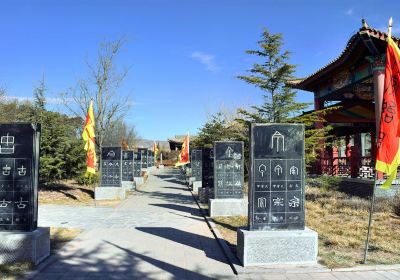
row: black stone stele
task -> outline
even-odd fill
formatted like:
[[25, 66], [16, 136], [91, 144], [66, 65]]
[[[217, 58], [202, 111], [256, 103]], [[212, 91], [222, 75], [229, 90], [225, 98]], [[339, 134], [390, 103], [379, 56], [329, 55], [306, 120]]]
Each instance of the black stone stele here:
[[213, 188], [214, 186], [214, 149], [212, 148], [203, 148], [202, 151], [202, 187], [208, 187]]
[[232, 198], [243, 199], [244, 173], [244, 161], [243, 157], [244, 153], [244, 144], [240, 141], [219, 141], [214, 143], [214, 178], [215, 198], [217, 199]]
[[138, 148], [138, 152], [141, 154], [141, 158], [142, 168], [147, 168], [148, 166], [148, 149], [146, 148]]
[[101, 147], [101, 182], [100, 187], [121, 187], [122, 175], [122, 147]]
[[154, 156], [153, 151], [149, 150], [148, 153], [149, 153], [148, 162], [148, 166], [150, 167], [154, 166]]
[[202, 150], [198, 149], [194, 149], [192, 150], [191, 151], [191, 159], [192, 177], [196, 178], [195, 179], [195, 181], [201, 181], [202, 179]]
[[133, 181], [134, 173], [134, 152], [132, 151], [122, 151], [122, 181]]
[[40, 124], [18, 123], [20, 124], [0, 124], [0, 231], [33, 231], [37, 229], [38, 183], [40, 134], [41, 130]]
[[250, 161], [249, 184], [250, 189], [249, 200], [249, 230], [304, 229], [305, 225], [304, 220], [304, 204], [305, 200], [304, 185], [305, 170], [304, 163], [304, 126], [300, 124], [252, 124], [250, 131]]
[[134, 177], [140, 177], [141, 175], [141, 154], [138, 152], [134, 152], [134, 162], [133, 160], [134, 168]]

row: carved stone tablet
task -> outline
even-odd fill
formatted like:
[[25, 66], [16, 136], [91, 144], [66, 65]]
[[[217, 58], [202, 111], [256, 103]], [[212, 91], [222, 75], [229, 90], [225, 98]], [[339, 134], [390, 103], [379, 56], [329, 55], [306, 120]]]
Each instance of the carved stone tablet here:
[[249, 202], [249, 230], [299, 229], [304, 229], [304, 203], [305, 199], [304, 188], [304, 126], [299, 124], [252, 124], [250, 136], [250, 164], [249, 185], [250, 189]]
[[122, 181], [133, 181], [134, 173], [134, 152], [132, 151], [122, 151]]
[[195, 181], [201, 181], [202, 179], [202, 150], [198, 149], [194, 149], [192, 150], [191, 151], [191, 163], [192, 173], [192, 177], [195, 177]]
[[40, 125], [28, 124], [0, 124], [0, 231], [34, 231], [37, 227], [37, 212], [38, 198], [37, 194], [38, 182], [39, 160]]
[[141, 175], [141, 153], [137, 152], [134, 152], [134, 162], [133, 160], [134, 168], [134, 177], [140, 177]]
[[141, 154], [141, 158], [142, 168], [147, 168], [148, 166], [148, 149], [146, 148], [138, 148], [138, 152]]
[[243, 198], [244, 172], [244, 162], [243, 158], [244, 146], [243, 142], [235, 141], [228, 141], [222, 142], [214, 142], [214, 179], [215, 197], [216, 199], [227, 198]]
[[101, 147], [101, 182], [100, 187], [121, 187], [122, 175], [122, 151], [121, 147]]
[[203, 148], [202, 151], [202, 186], [204, 187], [208, 187], [213, 188], [214, 186], [214, 149], [212, 148]]

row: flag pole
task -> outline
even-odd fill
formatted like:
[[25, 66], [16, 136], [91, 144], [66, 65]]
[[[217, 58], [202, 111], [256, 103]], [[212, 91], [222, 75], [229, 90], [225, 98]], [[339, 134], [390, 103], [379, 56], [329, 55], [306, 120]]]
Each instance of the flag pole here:
[[[368, 225], [367, 236], [365, 243], [364, 254], [363, 260], [363, 264], [365, 264], [367, 260], [368, 255], [369, 243], [371, 235], [372, 221], [374, 209], [375, 197], [375, 190], [377, 185], [378, 173], [378, 172], [375, 168], [375, 175], [372, 193], [370, 209]], [[392, 24], [393, 22], [392, 17], [390, 17], [388, 27], [388, 38], [391, 38], [392, 28]], [[377, 127], [376, 139], [375, 143], [377, 143], [379, 132], [380, 116], [377, 116], [376, 121], [376, 129]]]
[[369, 244], [371, 232], [372, 220], [374, 210], [375, 196], [375, 191], [377, 184], [376, 185], [378, 172], [375, 168], [375, 176], [372, 193], [370, 209], [368, 226], [366, 242], [365, 240], [364, 254], [363, 261], [362, 263], [365, 264], [367, 259], [368, 253]]

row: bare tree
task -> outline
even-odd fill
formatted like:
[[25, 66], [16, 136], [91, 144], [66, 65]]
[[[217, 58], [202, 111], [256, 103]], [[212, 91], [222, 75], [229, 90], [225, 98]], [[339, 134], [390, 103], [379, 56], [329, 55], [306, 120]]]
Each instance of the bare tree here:
[[129, 108], [130, 104], [128, 97], [123, 97], [119, 94], [119, 90], [128, 73], [128, 69], [123, 70], [119, 70], [116, 65], [116, 59], [124, 42], [123, 38], [113, 42], [105, 42], [100, 44], [96, 62], [93, 64], [87, 63], [89, 71], [89, 78], [78, 80], [77, 85], [69, 91], [61, 94], [61, 98], [65, 106], [74, 114], [81, 117], [87, 116], [86, 115], [91, 98], [94, 102], [94, 108], [96, 131], [96, 141], [98, 146], [102, 146], [107, 130], [112, 130], [115, 124], [122, 120]]

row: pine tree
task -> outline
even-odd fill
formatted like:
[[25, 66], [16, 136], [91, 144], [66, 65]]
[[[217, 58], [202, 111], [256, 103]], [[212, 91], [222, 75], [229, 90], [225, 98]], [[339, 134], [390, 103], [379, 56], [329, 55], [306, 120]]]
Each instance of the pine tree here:
[[238, 76], [238, 78], [250, 84], [255, 86], [263, 91], [263, 104], [259, 106], [252, 106], [252, 111], [241, 109], [238, 110], [242, 117], [239, 121], [243, 122], [266, 123], [303, 123], [306, 127], [306, 162], [307, 164], [315, 160], [323, 142], [322, 139], [326, 138], [331, 127], [327, 126], [318, 129], [314, 126], [316, 122], [324, 121], [323, 117], [327, 114], [329, 110], [334, 110], [337, 108], [330, 108], [322, 111], [303, 113], [312, 103], [300, 102], [296, 101], [296, 91], [287, 86], [287, 82], [292, 79], [295, 71], [295, 65], [289, 63], [290, 57], [290, 52], [283, 49], [283, 35], [279, 33], [275, 34], [270, 33], [267, 29], [264, 29], [261, 40], [258, 41], [259, 49], [246, 51], [249, 55], [254, 55], [261, 59], [262, 63], [255, 63], [250, 70], [250, 75], [244, 76]]

